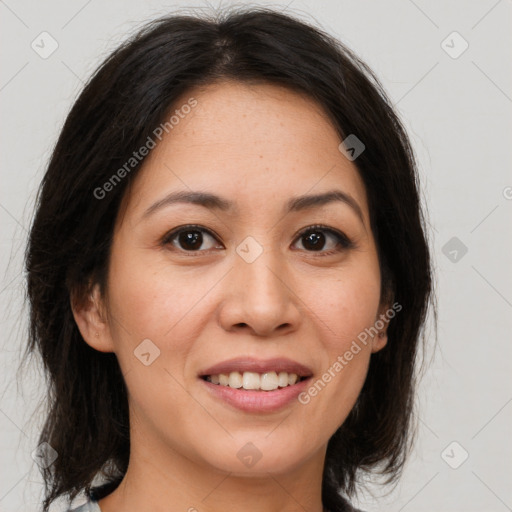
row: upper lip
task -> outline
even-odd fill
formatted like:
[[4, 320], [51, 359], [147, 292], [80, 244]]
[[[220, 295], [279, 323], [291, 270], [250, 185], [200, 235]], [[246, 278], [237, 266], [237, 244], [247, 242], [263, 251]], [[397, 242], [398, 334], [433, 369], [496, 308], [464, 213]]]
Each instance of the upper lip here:
[[247, 357], [238, 357], [218, 363], [199, 372], [200, 377], [211, 375], [228, 374], [235, 371], [244, 372], [267, 373], [273, 371], [277, 373], [281, 372], [294, 373], [301, 377], [310, 377], [312, 373], [311, 369], [302, 364], [287, 358], [282, 357], [264, 360]]

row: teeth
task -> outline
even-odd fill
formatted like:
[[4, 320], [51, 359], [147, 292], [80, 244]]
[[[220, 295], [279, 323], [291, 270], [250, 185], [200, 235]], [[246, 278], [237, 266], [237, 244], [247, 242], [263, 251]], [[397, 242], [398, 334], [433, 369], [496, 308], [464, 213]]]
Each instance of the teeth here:
[[288, 373], [284, 372], [280, 372], [278, 375], [278, 383], [279, 387], [285, 387], [288, 385], [289, 379]]
[[242, 376], [243, 375], [238, 372], [233, 372], [229, 374], [229, 379], [228, 381], [229, 387], [236, 388], [241, 388], [243, 385], [243, 380]]
[[295, 384], [298, 379], [298, 377], [297, 375], [292, 373], [293, 374], [288, 374], [288, 384], [291, 385]]
[[261, 374], [254, 372], [240, 372], [236, 371], [228, 374], [209, 375], [205, 379], [211, 383], [238, 389], [241, 388], [248, 390], [258, 390], [269, 391], [295, 384], [299, 379], [298, 375], [294, 373], [281, 372], [277, 373], [273, 371]]
[[258, 373], [250, 372], [244, 372], [243, 375], [243, 388], [247, 390], [255, 390], [260, 389], [260, 383], [261, 381], [260, 376]]
[[263, 390], [274, 390], [278, 388], [278, 377], [276, 373], [277, 372], [270, 372], [262, 375], [261, 378], [260, 388]]

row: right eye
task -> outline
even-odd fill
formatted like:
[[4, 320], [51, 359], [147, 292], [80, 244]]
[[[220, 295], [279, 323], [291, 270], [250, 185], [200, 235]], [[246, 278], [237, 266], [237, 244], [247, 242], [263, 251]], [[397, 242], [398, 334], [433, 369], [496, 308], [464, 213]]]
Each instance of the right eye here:
[[[215, 244], [212, 245], [212, 241], [215, 242], [216, 240], [215, 236], [207, 229], [197, 225], [188, 225], [186, 226], [182, 226], [173, 230], [164, 236], [161, 244], [166, 246], [170, 245], [184, 252], [204, 252], [213, 248], [215, 248]], [[201, 250], [201, 246], [205, 243], [211, 246]]]

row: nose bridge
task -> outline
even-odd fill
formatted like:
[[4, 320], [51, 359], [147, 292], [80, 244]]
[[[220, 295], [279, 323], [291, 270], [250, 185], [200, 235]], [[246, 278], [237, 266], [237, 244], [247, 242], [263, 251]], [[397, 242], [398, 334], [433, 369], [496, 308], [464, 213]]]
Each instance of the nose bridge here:
[[[225, 305], [223, 315], [224, 328], [231, 329], [235, 326], [246, 325], [259, 335], [269, 334], [275, 329], [283, 325], [296, 327], [300, 317], [290, 285], [286, 283], [286, 274], [285, 263], [277, 249], [261, 243], [254, 237], [247, 237], [236, 248], [236, 254], [234, 260], [234, 266], [231, 273], [231, 289], [229, 293], [229, 299]], [[267, 245], [271, 237], [266, 236]]]
[[283, 283], [277, 276], [284, 275], [283, 260], [280, 256], [278, 250], [270, 246], [270, 242], [271, 237], [266, 237], [266, 244], [261, 243], [254, 237], [248, 236], [236, 247], [237, 258], [235, 258], [235, 271], [248, 288], [249, 295], [254, 296], [264, 294], [267, 299], [283, 299], [287, 295], [283, 287]]

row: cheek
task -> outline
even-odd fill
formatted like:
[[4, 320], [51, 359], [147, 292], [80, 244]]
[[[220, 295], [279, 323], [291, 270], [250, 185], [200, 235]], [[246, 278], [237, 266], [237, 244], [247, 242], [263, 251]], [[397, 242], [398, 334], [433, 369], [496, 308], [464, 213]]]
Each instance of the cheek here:
[[[149, 339], [160, 351], [154, 365], [168, 370], [182, 381], [187, 359], [194, 346], [194, 341], [199, 338], [206, 322], [211, 321], [213, 306], [211, 302], [212, 293], [206, 293], [214, 288], [223, 275], [213, 272], [203, 271], [196, 267], [173, 269], [165, 259], [164, 255], [160, 258], [153, 258], [150, 262], [144, 259], [142, 251], [132, 253], [128, 250], [123, 252], [123, 257], [118, 257], [113, 253], [109, 275], [114, 276], [109, 283], [109, 306], [111, 317], [110, 326], [116, 353], [125, 374], [130, 369], [135, 369], [137, 375], [144, 367], [133, 355], [143, 340]], [[143, 387], [152, 386], [152, 374], [143, 378], [148, 379]], [[171, 382], [171, 389], [176, 386]]]
[[109, 283], [109, 301], [112, 316], [121, 323], [132, 337], [163, 339], [179, 326], [181, 322], [194, 314], [195, 308], [210, 285], [208, 276], [203, 278], [200, 271], [192, 269], [173, 271], [164, 257], [154, 258], [150, 261], [144, 257], [144, 251], [127, 251], [120, 257], [113, 255], [109, 275], [114, 276]]
[[[335, 279], [311, 280], [305, 301], [317, 318], [316, 327], [321, 333], [323, 356], [322, 373], [316, 377], [303, 396], [301, 402], [307, 409], [311, 407], [315, 409], [315, 413], [326, 418], [326, 422], [333, 431], [343, 422], [355, 403], [366, 378], [371, 352], [371, 339], [366, 332], [376, 322], [380, 299], [380, 277], [374, 266], [367, 266], [360, 272], [349, 272]], [[311, 283], [316, 283], [312, 288]]]
[[[113, 252], [109, 275], [114, 276], [109, 284], [109, 302], [111, 313], [111, 329], [118, 359], [123, 373], [135, 422], [139, 423], [140, 428], [158, 431], [163, 428], [166, 436], [171, 434], [167, 442], [177, 439], [186, 439], [191, 417], [204, 418], [204, 411], [186, 389], [184, 372], [189, 354], [212, 312], [206, 309], [209, 303], [204, 298], [206, 291], [212, 288], [219, 277], [206, 274], [196, 269], [173, 271], [168, 264], [155, 258], [150, 264], [139, 254], [130, 254], [127, 249], [120, 258]], [[150, 339], [159, 352], [150, 343], [143, 351], [149, 353], [150, 364], [146, 365], [136, 357], [144, 352], [138, 349], [142, 341]], [[209, 429], [219, 435], [216, 423], [211, 422]], [[175, 448], [180, 449], [178, 441]]]
[[319, 317], [323, 321], [326, 330], [325, 342], [330, 350], [344, 351], [359, 334], [369, 327], [373, 325], [377, 318], [380, 300], [380, 276], [367, 267], [363, 272], [347, 272], [340, 278], [323, 280], [308, 292], [308, 300]]

